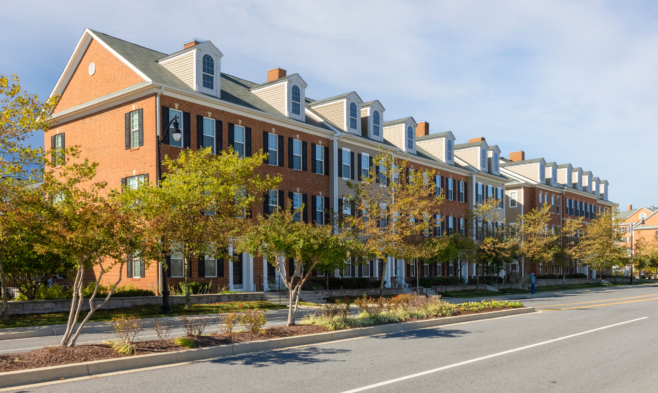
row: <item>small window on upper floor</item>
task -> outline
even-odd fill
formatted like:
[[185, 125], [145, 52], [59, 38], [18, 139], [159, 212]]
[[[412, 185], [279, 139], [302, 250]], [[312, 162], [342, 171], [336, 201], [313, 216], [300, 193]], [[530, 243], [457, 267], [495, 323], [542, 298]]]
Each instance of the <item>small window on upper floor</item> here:
[[214, 61], [210, 55], [207, 54], [203, 56], [203, 65], [202, 63], [203, 71], [203, 88], [214, 89]]
[[350, 106], [350, 128], [356, 130], [357, 128], [357, 107], [355, 103], [351, 103]]
[[486, 155], [486, 151], [483, 149], [481, 149], [481, 161], [480, 165], [481, 167], [480, 169], [482, 170], [486, 170], [486, 161], [487, 156]]
[[375, 136], [379, 136], [380, 134], [380, 115], [378, 111], [374, 111], [373, 118], [373, 135]]
[[301, 111], [300, 109], [301, 107], [301, 96], [299, 87], [295, 84], [292, 89], [292, 113], [296, 115], [300, 115]]
[[446, 160], [447, 162], [451, 162], [452, 160], [452, 153], [453, 155], [452, 149], [453, 149], [452, 145], [452, 141], [451, 139], [447, 139], [446, 144]]
[[411, 126], [410, 125], [407, 129], [407, 149], [412, 150], [413, 150], [414, 144], [414, 132]]

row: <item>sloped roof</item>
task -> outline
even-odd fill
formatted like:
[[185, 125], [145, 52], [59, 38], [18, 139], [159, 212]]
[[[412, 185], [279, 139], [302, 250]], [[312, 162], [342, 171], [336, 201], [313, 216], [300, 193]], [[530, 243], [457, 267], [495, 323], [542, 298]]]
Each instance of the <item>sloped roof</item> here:
[[404, 118], [393, 120], [386, 122], [382, 123], [384, 127], [388, 127], [396, 125], [405, 123], [406, 121], [410, 119], [414, 121], [413, 117], [408, 117]]
[[447, 132], [435, 133], [423, 136], [417, 137], [416, 140], [418, 142], [426, 141], [436, 139], [443, 138], [447, 136], [447, 135], [451, 133], [451, 131], [445, 131]]

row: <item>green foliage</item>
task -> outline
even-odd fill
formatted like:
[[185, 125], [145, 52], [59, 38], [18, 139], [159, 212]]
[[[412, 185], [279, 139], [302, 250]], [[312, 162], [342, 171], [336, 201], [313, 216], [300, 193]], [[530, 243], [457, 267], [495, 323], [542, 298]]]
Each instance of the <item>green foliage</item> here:
[[459, 277], [424, 277], [419, 279], [419, 283], [420, 287], [429, 288], [436, 286], [456, 285], [460, 285], [461, 281]]
[[137, 347], [136, 345], [120, 341], [113, 341], [115, 342], [110, 342], [111, 346], [111, 348], [118, 352], [118, 353], [123, 354], [129, 356], [135, 355], [137, 351]]
[[248, 331], [252, 333], [263, 333], [263, 328], [267, 321], [265, 315], [264, 311], [248, 310], [241, 316], [240, 320], [246, 329]]
[[363, 289], [368, 288], [368, 285], [370, 280], [367, 278], [342, 278], [340, 282], [343, 289]]
[[[479, 284], [482, 285], [494, 285], [501, 284], [505, 281], [502, 277], [496, 276], [479, 276]], [[468, 281], [469, 286], [470, 285], [475, 285], [478, 281], [478, 277], [470, 277]]]
[[507, 308], [516, 308], [523, 307], [523, 303], [516, 301], [506, 301], [492, 300], [490, 301], [472, 302], [462, 303], [457, 306], [460, 311], [485, 311], [494, 309]]
[[173, 340], [176, 344], [182, 347], [189, 348], [195, 348], [196, 346], [194, 339], [185, 337], [178, 337]]
[[237, 313], [233, 312], [227, 314], [222, 317], [222, 322], [219, 326], [221, 332], [227, 335], [231, 335], [236, 326], [240, 323], [241, 319], [241, 315]]
[[[36, 300], [57, 299], [68, 299], [72, 298], [72, 292], [70, 287], [65, 287], [55, 283], [49, 287], [45, 285], [40, 287], [37, 291], [36, 296]], [[28, 300], [26, 296], [20, 293], [16, 300], [20, 301], [24, 301]]]
[[[59, 299], [71, 299], [73, 295], [71, 287], [66, 287], [55, 283], [49, 287], [44, 285], [39, 288], [37, 292], [36, 300]], [[138, 289], [131, 285], [116, 287], [113, 297], [118, 297], [155, 296], [155, 293], [151, 290]], [[86, 287], [82, 289], [83, 297], [90, 298], [97, 284], [96, 282], [90, 282]], [[97, 294], [98, 297], [106, 297], [110, 290], [110, 286], [105, 286], [101, 284]], [[24, 301], [29, 300], [23, 294], [19, 294], [17, 301]]]
[[557, 279], [559, 278], [558, 275], [554, 274], [541, 274], [543, 275], [538, 275], [537, 274], [536, 279]]

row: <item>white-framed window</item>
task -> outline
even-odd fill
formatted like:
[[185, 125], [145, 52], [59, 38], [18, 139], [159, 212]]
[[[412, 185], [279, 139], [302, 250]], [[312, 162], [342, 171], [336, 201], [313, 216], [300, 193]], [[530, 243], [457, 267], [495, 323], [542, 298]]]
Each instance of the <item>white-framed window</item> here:
[[447, 139], [446, 142], [446, 161], [448, 162], [452, 162], [452, 158], [453, 150], [452, 141], [451, 139]]
[[300, 115], [301, 111], [300, 109], [301, 107], [301, 95], [299, 87], [295, 84], [292, 89], [292, 113], [296, 115]]
[[448, 200], [453, 201], [454, 199], [454, 181], [452, 178], [448, 178], [447, 180], [448, 186], [447, 188]]
[[[293, 193], [292, 203], [292, 207], [294, 211], [296, 211], [301, 208], [302, 204], [302, 194], [300, 193]], [[301, 221], [301, 217], [299, 212], [295, 212], [294, 215], [294, 220], [295, 222], [299, 222]]]
[[466, 229], [465, 218], [459, 218], [459, 231], [461, 235], [465, 235], [466, 233]]
[[365, 264], [362, 265], [362, 277], [370, 277], [370, 268], [372, 261], [368, 260]]
[[416, 261], [412, 259], [409, 264], [409, 277], [415, 277], [416, 275]]
[[171, 255], [170, 262], [171, 266], [169, 267], [171, 271], [171, 278], [180, 278], [184, 277], [184, 258], [182, 252], [176, 252]]
[[388, 224], [388, 211], [387, 204], [385, 203], [380, 203], [380, 219], [379, 226], [382, 228], [387, 226]]
[[316, 145], [315, 148], [315, 156], [316, 164], [315, 162], [316, 172], [314, 173], [322, 175], [324, 174], [324, 147], [320, 145]]
[[325, 225], [324, 199], [324, 197], [318, 196], [314, 196], [315, 199], [316, 197], [316, 211], [314, 212], [317, 226], [318, 225]]
[[498, 154], [499, 153], [495, 152], [493, 154], [493, 169], [495, 173], [498, 173], [499, 169], [499, 159]]
[[56, 166], [59, 166], [64, 164], [64, 153], [62, 150], [64, 147], [64, 135], [66, 135], [62, 133], [60, 134], [55, 135], [55, 146], [54, 146], [58, 151], [58, 153], [54, 156], [54, 160], [53, 164]]
[[130, 113], [130, 136], [131, 148], [139, 148], [139, 111], [134, 111]]
[[441, 224], [442, 216], [440, 215], [435, 215], [435, 222], [437, 237], [441, 237], [442, 235], [442, 229]]
[[211, 147], [211, 153], [216, 154], [215, 133], [215, 120], [213, 119], [203, 117], [203, 148]]
[[236, 125], [234, 127], [234, 144], [233, 149], [238, 153], [239, 157], [245, 157], [245, 127]]
[[385, 164], [381, 163], [379, 165], [379, 181], [381, 185], [386, 186], [387, 184], [387, 176]]
[[146, 175], [136, 175], [138, 176], [134, 176], [126, 178], [126, 186], [131, 189], [135, 189], [141, 185], [142, 184], [146, 182]]
[[489, 198], [490, 199], [495, 197], [494, 192], [494, 187], [491, 185], [487, 185], [487, 194]]
[[450, 276], [454, 276], [455, 274], [455, 268], [456, 262], [451, 262], [453, 261], [449, 262], [448, 263], [448, 275]]
[[459, 186], [458, 202], [465, 202], [465, 184], [462, 180], [458, 182]]
[[141, 268], [142, 264], [142, 261], [140, 257], [139, 252], [137, 252], [133, 255], [132, 264], [132, 278], [144, 278], [144, 275]]
[[477, 185], [477, 201], [478, 203], [482, 203], [484, 199], [484, 189], [483, 184], [478, 182]]
[[269, 133], [267, 134], [268, 140], [268, 144], [267, 148], [268, 152], [268, 165], [278, 166], [278, 154], [279, 150], [278, 141], [278, 136], [275, 134]]
[[481, 160], [480, 164], [481, 168], [479, 168], [483, 171], [485, 171], [487, 167], [486, 163], [487, 161], [487, 155], [485, 150], [483, 149], [481, 149]]
[[497, 193], [496, 197], [498, 200], [498, 208], [501, 209], [504, 207], [504, 193], [502, 188], [496, 188], [496, 193]]
[[342, 275], [344, 277], [351, 277], [351, 272], [352, 262], [348, 260], [345, 264], [345, 267], [343, 268]]
[[555, 196], [551, 196], [551, 212], [554, 213], [555, 213]]
[[269, 190], [268, 195], [269, 193], [268, 202], [269, 212], [273, 212], [278, 211], [279, 204], [278, 197], [279, 193], [278, 190]]
[[380, 134], [380, 128], [381, 124], [380, 123], [380, 116], [379, 112], [375, 110], [373, 114], [373, 135], [375, 136], [379, 136]]
[[217, 277], [217, 262], [216, 258], [207, 256], [204, 259], [205, 277]]
[[439, 175], [435, 175], [435, 182], [436, 196], [440, 196], [442, 191], [441, 186], [442, 177]]
[[351, 216], [352, 214], [351, 204], [351, 200], [347, 199], [348, 198], [343, 198], [342, 213], [346, 216]]
[[360, 169], [362, 178], [367, 178], [369, 175], [370, 170], [369, 166], [370, 161], [370, 157], [368, 153], [362, 153], [361, 163], [361, 167]]
[[214, 89], [214, 59], [209, 55], [207, 54], [203, 56], [202, 66], [203, 78], [203, 88]]
[[348, 149], [343, 149], [342, 152], [342, 178], [345, 179], [350, 179], [351, 169], [351, 151]]
[[548, 193], [544, 194], [544, 205], [548, 205], [548, 194], [546, 194]]
[[[183, 120], [182, 112], [178, 110], [173, 109], [169, 108], [169, 119], [172, 123], [169, 130], [169, 145], [171, 146], [183, 148], [184, 135]], [[183, 133], [179, 141], [175, 141], [172, 135], [174, 131], [173, 120], [176, 117], [178, 122], [181, 133]]]
[[356, 130], [357, 128], [357, 106], [355, 103], [351, 103], [350, 106], [350, 128]]
[[643, 211], [639, 216], [640, 220], [642, 220], [646, 219], [646, 215]]
[[454, 234], [454, 217], [451, 216], [447, 218], [448, 224], [448, 235], [451, 235], [453, 232]]
[[543, 195], [540, 191], [539, 196], [539, 207], [542, 208], [543, 208]]
[[510, 202], [509, 207], [512, 208], [516, 208], [518, 205], [518, 192], [516, 191], [510, 191]]
[[298, 170], [302, 170], [302, 142], [299, 140], [293, 140], [292, 146], [293, 152], [293, 169]]
[[409, 150], [413, 150], [414, 146], [414, 132], [411, 126], [410, 125], [407, 129], [407, 149]]
[[429, 267], [430, 267], [429, 263], [425, 262], [424, 264], [423, 262], [423, 276], [428, 277], [429, 275]]

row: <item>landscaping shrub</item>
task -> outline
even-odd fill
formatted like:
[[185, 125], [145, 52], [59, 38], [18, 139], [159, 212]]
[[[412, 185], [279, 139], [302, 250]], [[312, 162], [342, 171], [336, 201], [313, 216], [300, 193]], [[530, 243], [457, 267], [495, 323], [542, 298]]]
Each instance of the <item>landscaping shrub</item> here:
[[171, 323], [162, 324], [158, 319], [156, 316], [153, 321], [152, 327], [154, 331], [155, 331], [159, 341], [162, 341], [167, 340], [170, 334], [171, 327], [172, 327]]
[[219, 326], [221, 332], [227, 335], [233, 334], [233, 329], [240, 323], [241, 317], [238, 313], [228, 313], [222, 318], [222, 322]]
[[341, 303], [338, 302], [334, 303], [328, 303], [324, 305], [318, 309], [318, 315], [325, 319], [332, 320], [336, 318], [343, 320], [349, 315], [349, 302]]
[[460, 285], [460, 277], [424, 277], [419, 279], [419, 286], [426, 288], [431, 288], [435, 286], [458, 285]]
[[179, 338], [174, 339], [174, 341], [177, 345], [188, 348], [195, 348], [196, 345], [194, 340], [190, 338], [183, 337], [179, 337]]
[[536, 279], [556, 279], [561, 278], [554, 274], [542, 274], [544, 275], [540, 275], [536, 276]]
[[118, 352], [127, 355], [132, 355], [136, 353], [137, 348], [134, 344], [135, 338], [143, 329], [143, 325], [140, 318], [132, 316], [120, 316], [112, 319], [112, 325], [115, 331], [118, 341], [112, 342], [110, 346]]
[[[381, 281], [383, 280], [376, 280], [374, 281], [370, 281], [370, 283], [371, 287], [377, 289], [377, 288], [381, 288]], [[386, 282], [384, 279], [384, 287], [386, 286]]]
[[[37, 291], [36, 296], [36, 300], [57, 299], [68, 299], [72, 298], [72, 291], [70, 287], [65, 287], [55, 283], [49, 287], [45, 285], [41, 286]], [[16, 300], [21, 301], [27, 301], [28, 299], [24, 295], [19, 293]]]
[[583, 278], [588, 278], [586, 274], [580, 273], [572, 273], [570, 274], [566, 274], [565, 277], [566, 278], [578, 279]]
[[246, 329], [252, 333], [261, 333], [265, 324], [267, 323], [264, 311], [251, 310], [247, 310], [241, 317], [241, 322]]
[[514, 308], [523, 307], [523, 304], [517, 301], [503, 301], [491, 300], [493, 301], [471, 302], [464, 303], [457, 305], [459, 310], [468, 311], [481, 311], [499, 308], [511, 307]]
[[303, 284], [302, 289], [302, 290], [307, 291], [313, 291], [324, 290], [325, 288], [325, 282], [323, 279], [319, 278], [317, 279], [309, 279]]
[[344, 278], [340, 280], [343, 289], [363, 289], [368, 287], [369, 278]]
[[[502, 277], [496, 276], [480, 276], [479, 279], [479, 284], [484, 285], [491, 285], [502, 284], [504, 281]], [[470, 285], [476, 285], [477, 281], [477, 277], [470, 277], [468, 281], [469, 286]]]
[[201, 336], [206, 327], [209, 321], [199, 314], [197, 317], [181, 315], [180, 318], [183, 323], [185, 332], [187, 337], [197, 337]]

